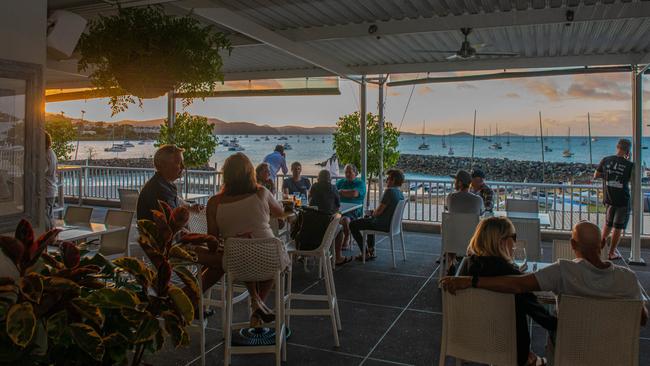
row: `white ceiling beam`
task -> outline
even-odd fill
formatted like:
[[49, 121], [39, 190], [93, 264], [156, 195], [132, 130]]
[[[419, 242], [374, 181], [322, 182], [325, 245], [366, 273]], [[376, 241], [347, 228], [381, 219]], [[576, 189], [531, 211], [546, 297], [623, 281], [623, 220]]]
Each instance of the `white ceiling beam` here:
[[346, 78], [350, 78], [355, 74], [353, 69], [349, 68], [338, 60], [308, 45], [295, 42], [252, 21], [227, 9], [221, 8], [193, 8], [193, 14], [200, 17], [233, 30], [265, 44], [287, 53], [299, 59], [337, 75]]
[[369, 75], [387, 73], [393, 74], [402, 73], [443, 72], [466, 71], [494, 70], [530, 68], [547, 68], [558, 67], [612, 65], [628, 65], [634, 63], [638, 58], [640, 54], [613, 54], [574, 56], [532, 57], [506, 57], [495, 59], [480, 59], [448, 61], [443, 61], [427, 63], [398, 64], [376, 65], [353, 67], [360, 75]]
[[[600, 3], [588, 6], [535, 9], [516, 11], [456, 15], [450, 15], [443, 17], [422, 18], [371, 22], [356, 24], [278, 30], [277, 33], [289, 39], [300, 42], [365, 37], [371, 37], [406, 34], [450, 31], [457, 30], [463, 27], [478, 28], [499, 28], [503, 27], [566, 23], [566, 14], [569, 9], [574, 12], [574, 22], [582, 22], [618, 19], [646, 18], [650, 13], [650, 1], [604, 4]], [[368, 34], [370, 25], [377, 25], [377, 31], [372, 34]]]

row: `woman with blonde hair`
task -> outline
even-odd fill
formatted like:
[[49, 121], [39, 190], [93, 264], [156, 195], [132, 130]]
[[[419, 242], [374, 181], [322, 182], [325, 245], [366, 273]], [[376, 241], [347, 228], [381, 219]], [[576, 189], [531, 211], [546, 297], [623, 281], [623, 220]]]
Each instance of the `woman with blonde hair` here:
[[[523, 273], [515, 265], [512, 258], [512, 250], [516, 242], [516, 234], [515, 227], [509, 219], [504, 217], [492, 217], [480, 221], [469, 244], [467, 251], [468, 256], [461, 264], [458, 272], [459, 276], [485, 277], [509, 275], [520, 275]], [[557, 319], [548, 312], [537, 300], [535, 295], [528, 293], [515, 295], [517, 343], [517, 359], [518, 365], [546, 365], [546, 359], [539, 357], [534, 353], [530, 351], [530, 338], [526, 316], [528, 315], [544, 328], [553, 333], [557, 327]]]
[[[233, 237], [256, 238], [270, 238], [275, 237], [269, 223], [271, 216], [280, 216], [283, 212], [283, 207], [272, 195], [269, 191], [257, 183], [255, 169], [247, 156], [242, 153], [236, 153], [227, 158], [223, 166], [223, 184], [220, 192], [209, 199], [206, 210], [208, 229], [208, 234], [224, 239]], [[250, 322], [252, 327], [259, 326], [263, 323], [273, 321], [274, 317], [270, 309], [265, 306], [264, 301], [272, 288], [273, 280], [269, 281], [246, 283], [251, 299], [251, 317]], [[209, 283], [213, 284], [224, 274], [215, 272], [213, 276], [204, 280]]]

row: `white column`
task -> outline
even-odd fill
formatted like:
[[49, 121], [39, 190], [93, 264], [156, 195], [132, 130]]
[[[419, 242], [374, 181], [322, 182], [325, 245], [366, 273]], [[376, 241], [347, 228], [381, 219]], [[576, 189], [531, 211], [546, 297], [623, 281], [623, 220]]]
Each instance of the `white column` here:
[[643, 212], [641, 184], [642, 170], [641, 172], [642, 158], [642, 130], [643, 122], [642, 118], [643, 104], [643, 72], [639, 72], [638, 67], [633, 64], [632, 71], [632, 83], [633, 139], [633, 163], [634, 161], [631, 198], [632, 204], [632, 232], [631, 251], [629, 259], [629, 264], [645, 264], [640, 255], [641, 233], [642, 218]]
[[367, 182], [367, 129], [366, 112], [367, 114], [366, 105], [366, 86], [365, 75], [360, 84], [360, 146], [361, 178], [365, 185]]
[[168, 127], [173, 127], [173, 126], [175, 122], [176, 108], [175, 97], [175, 92], [171, 89], [167, 94], [167, 107], [168, 123]]
[[383, 172], [384, 160], [384, 153], [383, 149], [384, 143], [384, 119], [385, 121], [384, 112], [384, 94], [385, 82], [384, 75], [381, 75], [379, 83], [378, 100], [378, 107], [379, 129], [379, 161], [380, 173], [378, 178], [379, 180], [379, 193], [383, 192], [384, 188]]

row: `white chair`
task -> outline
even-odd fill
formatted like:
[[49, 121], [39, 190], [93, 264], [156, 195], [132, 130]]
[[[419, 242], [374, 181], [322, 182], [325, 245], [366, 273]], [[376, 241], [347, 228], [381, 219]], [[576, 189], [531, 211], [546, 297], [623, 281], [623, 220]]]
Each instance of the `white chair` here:
[[393, 268], [396, 268], [394, 241], [395, 236], [399, 235], [401, 243], [403, 255], [403, 260], [406, 260], [405, 245], [402, 228], [403, 211], [407, 202], [406, 200], [399, 200], [391, 218], [390, 229], [388, 232], [376, 230], [362, 230], [363, 239], [362, 258], [362, 262], [365, 263], [365, 258], [367, 243], [367, 236], [371, 234], [377, 236], [389, 237], [391, 249]]
[[522, 212], [539, 213], [539, 202], [536, 200], [512, 199], [506, 199], [505, 203], [505, 207], [506, 211], [511, 212]]
[[138, 189], [123, 189], [118, 189], [118, 193], [120, 204], [121, 209], [127, 211], [136, 212], [137, 208], [137, 204], [139, 193]]
[[284, 241], [284, 242], [288, 242], [290, 240], [289, 237], [289, 224], [285, 222], [284, 228], [280, 229], [279, 224], [278, 218], [274, 217], [271, 217], [269, 223], [270, 227], [273, 232], [274, 236]]
[[555, 262], [561, 259], [572, 260], [575, 258], [575, 254], [572, 250], [570, 240], [553, 240], [552, 257], [552, 261]]
[[439, 278], [442, 278], [448, 266], [446, 253], [461, 253], [461, 255], [465, 255], [470, 240], [479, 221], [479, 216], [475, 214], [460, 213], [452, 214], [443, 211], [441, 231], [442, 240], [440, 258], [440, 267]]
[[76, 224], [89, 225], [91, 220], [93, 209], [92, 207], [72, 206], [67, 206], [64, 215], [64, 220], [65, 224]]
[[503, 366], [517, 366], [515, 303], [513, 294], [505, 294], [478, 289], [467, 289], [457, 292], [453, 295], [444, 290], [442, 297], [443, 310], [441, 348], [439, 366], [445, 366], [447, 356], [455, 357], [457, 366], [461, 364], [461, 360]]
[[[203, 294], [203, 305], [205, 309], [209, 309], [211, 307], [215, 307], [221, 309], [221, 325], [225, 333], [226, 315], [226, 307], [223, 300], [226, 299], [226, 281], [222, 279]], [[207, 234], [207, 218], [205, 211], [195, 212], [190, 210], [190, 216], [188, 222], [188, 227], [191, 232], [196, 233]], [[233, 304], [236, 304], [245, 300], [249, 299], [249, 293], [245, 287], [235, 285], [234, 291], [237, 295], [233, 297]], [[214, 295], [215, 290], [218, 290], [219, 297], [217, 299]], [[248, 306], [248, 311], [250, 314], [250, 306]]]
[[125, 230], [101, 235], [99, 240], [100, 246], [99, 253], [110, 259], [118, 258], [122, 256], [130, 256], [130, 250], [129, 239], [132, 220], [135, 212], [119, 210], [108, 210], [106, 214], [104, 223], [109, 226], [121, 226], [125, 227]]
[[[258, 239], [229, 238], [224, 244], [224, 269], [226, 273], [226, 311], [224, 355], [224, 364], [227, 366], [231, 364], [231, 354], [275, 353], [276, 366], [280, 366], [282, 361], [286, 361], [286, 330], [284, 309], [285, 305], [284, 300], [285, 296], [284, 285], [286, 268], [291, 264], [283, 244], [278, 238]], [[232, 346], [232, 329], [247, 327], [249, 323], [232, 324], [233, 314], [233, 285], [235, 281], [248, 282], [275, 280], [275, 320], [273, 326], [275, 333], [275, 345], [265, 346]]]
[[535, 219], [513, 218], [511, 216], [510, 220], [513, 224], [516, 230], [517, 238], [526, 243], [526, 250], [527, 260], [536, 262], [541, 260], [541, 242], [540, 219]]
[[[342, 329], [335, 287], [332, 262], [333, 262], [331, 248], [338, 230], [339, 222], [340, 224], [341, 214], [335, 214], [332, 219], [326, 230], [320, 245], [316, 249], [305, 251], [297, 250], [294, 243], [290, 244], [288, 250], [291, 257], [303, 256], [303, 258], [310, 257], [320, 261], [324, 266], [324, 272], [326, 295], [311, 295], [299, 293], [292, 293], [292, 271], [289, 271], [288, 278], [288, 284], [286, 300], [286, 325], [290, 325], [290, 315], [307, 316], [322, 315], [329, 316], [331, 320], [335, 344], [336, 348], [340, 346], [338, 332]], [[329, 307], [325, 309], [309, 308], [291, 308], [291, 300], [296, 300], [326, 302]]]
[[601, 365], [634, 366], [638, 365], [639, 357], [639, 340], [642, 300], [604, 299], [583, 298], [574, 296], [561, 295], [559, 299], [557, 335], [554, 352], [554, 366], [597, 366]]

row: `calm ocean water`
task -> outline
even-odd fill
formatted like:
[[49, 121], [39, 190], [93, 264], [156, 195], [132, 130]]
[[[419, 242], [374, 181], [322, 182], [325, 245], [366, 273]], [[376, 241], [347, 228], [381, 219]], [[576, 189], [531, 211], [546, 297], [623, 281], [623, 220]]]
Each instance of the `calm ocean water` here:
[[[277, 136], [269, 136], [270, 140], [265, 141], [263, 136], [248, 135], [249, 137], [237, 136], [240, 145], [245, 148], [244, 153], [249, 156], [254, 164], [261, 162], [264, 156], [273, 150], [275, 144], [288, 142], [294, 149], [286, 151], [288, 163], [299, 160], [303, 166], [303, 174], [316, 174], [321, 168], [315, 164], [324, 161], [332, 155], [332, 135], [291, 136], [285, 141], [276, 140]], [[475, 157], [488, 157], [538, 161], [542, 160], [541, 144], [538, 138], [517, 136], [509, 139], [505, 137], [494, 138], [489, 142], [477, 137], [475, 141]], [[424, 139], [430, 146], [430, 150], [419, 150], [418, 147], [422, 141], [421, 136], [407, 135], [400, 137], [399, 146], [400, 152], [406, 154], [439, 155], [448, 156], [449, 146], [453, 148], [455, 156], [466, 157], [471, 156], [472, 138], [468, 136], [445, 138], [446, 148], [442, 148], [442, 139], [438, 136], [429, 136]], [[545, 137], [545, 143], [551, 151], [544, 152], [545, 161], [590, 163], [589, 145], [587, 137], [575, 136], [570, 139], [570, 148], [574, 155], [568, 159], [562, 156], [563, 151], [569, 147], [569, 140], [564, 136]], [[131, 141], [135, 146], [122, 153], [105, 152], [103, 148], [111, 146], [111, 141], [80, 141], [78, 159], [88, 158], [88, 148], [93, 147], [96, 159], [113, 158], [132, 158], [151, 157], [155, 150], [151, 141], [139, 146], [136, 141]], [[613, 154], [618, 137], [599, 137], [592, 144], [592, 158], [594, 163], [598, 163], [602, 157]], [[220, 167], [226, 158], [234, 153], [219, 145], [211, 159], [211, 164], [217, 163]], [[496, 150], [489, 147], [497, 141], [502, 145], [502, 150]], [[650, 150], [643, 150], [643, 160], [650, 159]], [[643, 144], [647, 147], [650, 143], [650, 138], [644, 138]]]

